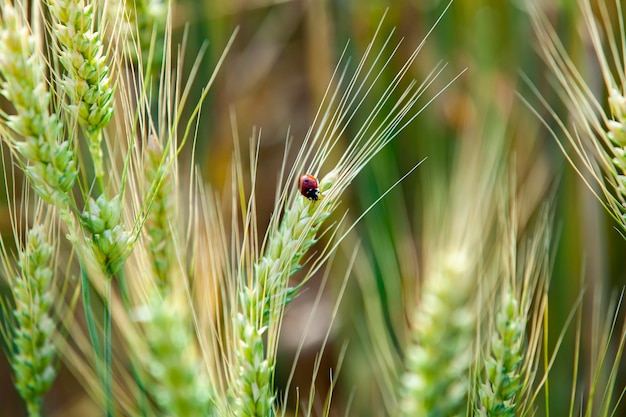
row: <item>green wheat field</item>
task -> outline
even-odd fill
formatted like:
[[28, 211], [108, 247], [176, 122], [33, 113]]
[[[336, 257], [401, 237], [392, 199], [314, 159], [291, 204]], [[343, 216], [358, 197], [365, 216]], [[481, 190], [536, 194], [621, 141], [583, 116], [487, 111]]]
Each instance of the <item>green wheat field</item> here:
[[625, 318], [626, 252], [626, 5], [617, 0], [1, 0], [0, 13], [0, 416], [88, 417], [93, 416], [243, 417], [340, 416], [446, 417], [459, 416], [626, 416]]

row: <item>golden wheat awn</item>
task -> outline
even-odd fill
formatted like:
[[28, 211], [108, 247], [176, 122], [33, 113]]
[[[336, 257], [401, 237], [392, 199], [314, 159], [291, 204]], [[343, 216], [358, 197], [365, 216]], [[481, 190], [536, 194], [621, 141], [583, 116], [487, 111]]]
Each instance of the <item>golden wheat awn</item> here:
[[166, 25], [170, 11], [168, 9], [172, 6], [172, 2], [161, 0], [137, 0], [132, 2], [124, 0], [112, 0], [106, 4], [109, 9], [109, 15], [120, 25], [119, 34], [127, 43], [124, 47], [124, 56], [129, 58], [135, 65], [140, 64], [146, 72], [157, 76], [165, 59], [166, 47], [164, 40], [167, 31]]

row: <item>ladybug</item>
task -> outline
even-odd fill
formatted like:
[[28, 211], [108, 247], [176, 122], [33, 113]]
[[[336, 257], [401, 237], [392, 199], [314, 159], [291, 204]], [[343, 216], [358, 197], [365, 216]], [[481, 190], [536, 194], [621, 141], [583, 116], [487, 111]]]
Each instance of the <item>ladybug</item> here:
[[313, 176], [308, 174], [301, 175], [298, 180], [298, 188], [301, 194], [305, 197], [312, 201], [318, 201], [321, 196], [319, 189], [319, 184], [317, 179]]

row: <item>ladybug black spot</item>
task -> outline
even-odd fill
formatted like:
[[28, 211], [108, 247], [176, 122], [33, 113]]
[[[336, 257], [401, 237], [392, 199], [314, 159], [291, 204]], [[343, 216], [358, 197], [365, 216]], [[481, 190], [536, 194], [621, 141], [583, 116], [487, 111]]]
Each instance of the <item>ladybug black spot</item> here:
[[320, 194], [318, 189], [316, 188], [309, 188], [304, 191], [303, 194], [305, 197], [313, 201], [317, 201], [319, 200], [319, 196]]

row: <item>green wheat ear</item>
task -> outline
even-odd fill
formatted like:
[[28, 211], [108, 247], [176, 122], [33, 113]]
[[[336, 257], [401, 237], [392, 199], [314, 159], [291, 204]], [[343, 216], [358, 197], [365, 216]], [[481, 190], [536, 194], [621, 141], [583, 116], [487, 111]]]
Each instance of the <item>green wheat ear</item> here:
[[60, 83], [69, 101], [69, 113], [87, 130], [88, 146], [94, 164], [96, 176], [100, 181], [104, 176], [104, 171], [100, 131], [110, 122], [113, 112], [113, 90], [105, 57], [100, 33], [93, 30], [95, 20], [94, 3], [88, 3], [83, 0], [47, 0], [48, 8], [52, 18], [52, 33], [56, 38], [59, 60], [65, 70]]
[[175, 178], [163, 158], [164, 152], [163, 147], [155, 136], [150, 136], [145, 150], [144, 167], [146, 188], [150, 188], [154, 184], [158, 184], [146, 221], [145, 228], [149, 239], [148, 248], [157, 283], [160, 288], [167, 290], [172, 282], [173, 267], [176, 261], [176, 247], [177, 243], [176, 229], [178, 221], [175, 186]]
[[[18, 270], [11, 281], [15, 305], [13, 312], [15, 327], [12, 341], [13, 351], [11, 362], [14, 373], [14, 383], [20, 395], [26, 403], [29, 416], [40, 416], [42, 396], [48, 391], [56, 377], [56, 349], [53, 342], [55, 327], [51, 312], [53, 299], [52, 282], [54, 274], [52, 266], [54, 249], [48, 241], [44, 225], [38, 224], [29, 231], [24, 245], [19, 252]], [[8, 270], [7, 260], [4, 256], [5, 270]]]
[[0, 74], [3, 79], [0, 83], [0, 92], [15, 108], [17, 114], [6, 116], [6, 124], [16, 135], [3, 134], [2, 138], [16, 154], [33, 188], [44, 201], [66, 212], [71, 200], [69, 193], [75, 182], [78, 174], [73, 150], [69, 142], [62, 140], [62, 125], [56, 114], [51, 114], [49, 109], [51, 98], [46, 81], [46, 65], [41, 52], [38, 47], [38, 34], [34, 34], [26, 22], [23, 9], [16, 9], [9, 4], [3, 4], [0, 22]]
[[471, 283], [475, 272], [468, 262], [465, 254], [458, 253], [433, 261], [440, 262], [441, 266], [430, 273], [422, 289], [421, 303], [415, 312], [411, 330], [411, 341], [406, 349], [405, 370], [400, 382], [399, 401], [399, 416], [459, 416], [464, 413], [470, 382], [468, 374], [472, 363], [472, 346], [477, 317], [477, 312], [471, 301], [473, 292]]
[[524, 341], [525, 320], [514, 294], [509, 290], [504, 291], [500, 308], [496, 313], [496, 319], [490, 346], [490, 353], [484, 362], [485, 380], [478, 388], [480, 405], [478, 415], [483, 416], [501, 416], [512, 417], [518, 415], [516, 399], [518, 394], [522, 388], [520, 371], [524, 360], [524, 353], [523, 349]]
[[408, 329], [403, 371], [398, 382], [396, 415], [406, 417], [421, 416], [438, 417], [465, 416], [472, 408], [474, 375], [478, 348], [477, 337], [481, 328], [485, 296], [492, 292], [500, 278], [504, 250], [502, 217], [503, 207], [508, 207], [507, 179], [509, 175], [504, 166], [508, 151], [502, 110], [485, 104], [481, 110], [490, 116], [474, 123], [454, 151], [454, 164], [451, 174], [431, 175], [423, 191], [427, 204], [423, 219], [423, 233], [422, 268], [416, 305], [409, 313], [412, 320]]
[[188, 312], [171, 302], [172, 297], [168, 297], [164, 300], [157, 300], [151, 308], [151, 316], [145, 325], [145, 335], [149, 352], [142, 359], [149, 375], [145, 384], [147, 391], [164, 413], [164, 415], [177, 416], [202, 417], [215, 415], [215, 405], [209, 380], [197, 351], [194, 336], [194, 332]]
[[121, 195], [119, 194], [109, 200], [103, 195], [94, 200], [90, 198], [81, 217], [81, 225], [90, 233], [90, 237], [85, 237], [85, 241], [90, 247], [102, 271], [111, 277], [119, 272], [132, 250], [134, 238], [126, 229], [122, 220], [122, 210]]
[[[339, 80], [332, 80], [319, 112], [302, 144], [298, 157], [286, 177], [289, 187], [283, 188], [277, 197], [274, 215], [258, 256], [252, 255], [253, 263], [239, 274], [238, 303], [233, 319], [233, 360], [229, 375], [229, 398], [232, 414], [240, 417], [273, 415], [275, 411], [275, 395], [273, 391], [274, 369], [278, 335], [285, 307], [299, 288], [288, 288], [288, 279], [301, 268], [301, 263], [306, 253], [317, 241], [322, 223], [337, 209], [342, 195], [354, 179], [380, 150], [396, 137], [419, 112], [414, 108], [423, 91], [440, 73], [441, 68], [435, 68], [430, 78], [421, 85], [412, 79], [404, 90], [400, 85], [418, 54], [420, 46], [413, 52], [397, 74], [394, 83], [384, 86], [384, 94], [378, 95], [374, 86], [380, 78], [371, 74], [383, 70], [389, 61], [385, 61], [385, 48], [391, 48], [388, 38], [380, 52], [373, 52], [371, 43], [351, 78], [344, 78], [345, 73], [337, 69], [335, 74]], [[318, 182], [322, 197], [315, 202], [302, 195], [292, 186], [302, 174], [316, 175], [321, 171], [329, 172]], [[366, 116], [367, 123], [357, 128], [355, 135], [336, 163], [330, 161], [339, 137], [355, 119], [354, 115], [362, 111]], [[312, 271], [327, 260], [336, 247], [329, 244], [304, 278], [303, 283], [311, 276]], [[370, 98], [376, 103], [371, 108], [363, 109]], [[338, 233], [336, 224], [329, 227], [330, 235]], [[250, 234], [256, 233], [255, 224], [251, 224]], [[333, 91], [334, 81], [338, 82], [337, 90]]]
[[626, 230], [626, 44], [624, 34], [626, 29], [622, 1], [615, 0], [612, 7], [610, 1], [598, 2], [597, 9], [587, 0], [579, 0], [582, 27], [585, 34], [585, 41], [591, 45], [588, 57], [591, 64], [598, 67], [602, 82], [608, 94], [608, 100], [588, 81], [584, 71], [578, 70], [581, 66], [569, 56], [558, 35], [547, 18], [536, 6], [531, 8], [531, 17], [535, 34], [538, 38], [543, 58], [557, 82], [556, 89], [568, 113], [568, 121], [563, 120], [539, 90], [528, 82], [543, 107], [549, 115], [550, 123], [536, 110], [529, 106], [548, 128], [550, 133], [557, 141], [567, 159], [594, 195], [622, 228]]
[[[266, 357], [263, 341], [267, 334], [269, 325], [279, 320], [283, 309], [293, 291], [287, 288], [288, 279], [300, 268], [300, 262], [308, 249], [316, 242], [318, 230], [336, 204], [332, 196], [315, 202], [300, 196], [293, 201], [292, 206], [287, 208], [280, 226], [276, 232], [270, 235], [264, 256], [254, 265], [254, 281], [252, 286], [245, 287], [241, 293], [240, 310], [236, 318], [236, 326], [238, 333], [235, 350], [237, 376], [229, 394], [233, 400], [233, 413], [237, 416], [267, 416], [273, 414], [274, 398], [272, 383], [274, 362], [271, 356]], [[330, 190], [336, 180], [335, 173], [330, 173], [320, 183], [320, 191]]]

